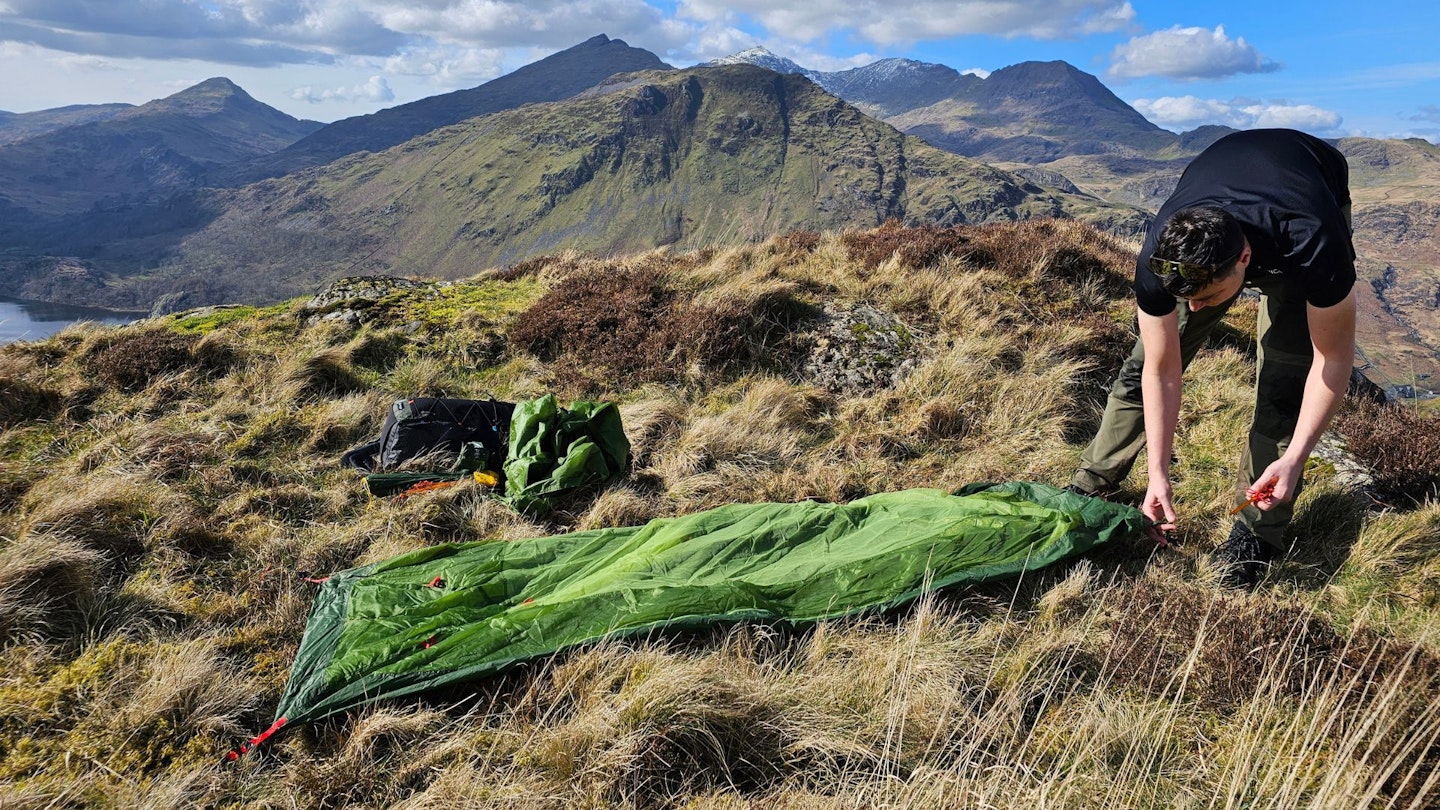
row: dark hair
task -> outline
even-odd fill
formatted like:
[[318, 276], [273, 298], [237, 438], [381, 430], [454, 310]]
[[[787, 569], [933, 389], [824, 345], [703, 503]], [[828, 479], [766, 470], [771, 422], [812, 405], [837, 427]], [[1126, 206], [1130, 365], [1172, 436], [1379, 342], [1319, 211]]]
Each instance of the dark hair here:
[[1228, 275], [1245, 244], [1243, 232], [1235, 218], [1218, 206], [1195, 206], [1176, 211], [1167, 221], [1160, 232], [1152, 256], [1186, 264], [1218, 266], [1212, 280]]

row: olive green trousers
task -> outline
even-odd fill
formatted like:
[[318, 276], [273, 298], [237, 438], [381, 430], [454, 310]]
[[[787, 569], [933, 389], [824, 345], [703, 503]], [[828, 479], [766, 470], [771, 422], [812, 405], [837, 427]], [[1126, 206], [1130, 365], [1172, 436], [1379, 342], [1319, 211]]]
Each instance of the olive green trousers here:
[[[1257, 329], [1257, 377], [1255, 387], [1255, 411], [1237, 474], [1237, 505], [1244, 499], [1243, 490], [1286, 451], [1295, 429], [1313, 356], [1308, 327], [1306, 302], [1301, 292], [1281, 278], [1255, 284], [1262, 294]], [[1144, 364], [1143, 344], [1138, 340], [1113, 383], [1097, 435], [1082, 454], [1080, 467], [1070, 482], [1088, 492], [1118, 487], [1126, 478], [1145, 443], [1141, 375]], [[1184, 300], [1178, 302], [1182, 364], [1186, 369], [1239, 295], [1223, 304], [1189, 312]], [[1240, 519], [1266, 544], [1280, 551], [1289, 546], [1283, 535], [1293, 515], [1293, 499], [1264, 512], [1253, 505], [1241, 512]]]

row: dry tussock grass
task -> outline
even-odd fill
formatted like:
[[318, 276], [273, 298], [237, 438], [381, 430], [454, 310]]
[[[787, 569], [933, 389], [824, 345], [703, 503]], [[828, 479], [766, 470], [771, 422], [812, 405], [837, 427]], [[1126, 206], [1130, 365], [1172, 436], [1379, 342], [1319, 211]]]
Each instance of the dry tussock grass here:
[[[521, 518], [481, 492], [479, 487], [469, 482], [454, 487], [406, 498], [397, 504], [376, 504], [372, 509], [375, 520], [383, 519], [387, 523], [381, 535], [371, 535], [368, 550], [356, 560], [356, 564], [375, 562], [406, 551], [440, 542], [461, 542], [485, 538], [516, 539], [544, 535], [544, 528]], [[345, 565], [331, 565], [332, 570]]]
[[28, 380], [22, 376], [0, 370], [0, 429], [20, 424], [27, 421], [53, 418], [60, 412], [63, 400], [59, 392]]
[[1363, 574], [1402, 577], [1408, 574], [1423, 574], [1440, 564], [1440, 504], [1431, 503], [1417, 510], [1398, 515], [1393, 519], [1382, 524], [1372, 523], [1361, 528], [1348, 556], [1348, 564]]
[[94, 602], [104, 577], [107, 559], [103, 553], [73, 540], [43, 535], [28, 538], [21, 542], [1, 540], [0, 551], [0, 644], [31, 634], [42, 636], [62, 635], [74, 629]]
[[389, 369], [407, 356], [406, 349], [410, 340], [402, 329], [382, 328], [362, 328], [349, 342], [346, 347], [347, 357], [356, 366], [383, 372]]
[[648, 465], [653, 457], [672, 445], [680, 433], [688, 414], [687, 406], [676, 393], [659, 389], [647, 389], [635, 400], [622, 404], [620, 408], [623, 424], [631, 446], [631, 452], [636, 469]]
[[643, 492], [631, 487], [618, 486], [607, 489], [595, 498], [593, 505], [576, 523], [577, 530], [643, 525], [651, 520], [665, 515], [665, 504], [656, 494]]
[[[1103, 389], [1132, 340], [1128, 246], [1081, 224], [1035, 223], [788, 236], [750, 247], [610, 259], [561, 254], [484, 276], [487, 285], [521, 277], [552, 290], [524, 313], [455, 316], [455, 329], [423, 332], [302, 322], [295, 313], [275, 312], [178, 339], [151, 324], [126, 330], [74, 329], [44, 343], [0, 349], [0, 388], [17, 394], [0, 419], [0, 650], [0, 806], [632, 808], [1427, 806], [1435, 804], [1440, 523], [1434, 499], [1406, 511], [1368, 511], [1316, 465], [1295, 528], [1301, 551], [1252, 596], [1216, 595], [1195, 571], [1198, 557], [1222, 532], [1251, 397], [1246, 325], [1232, 325], [1191, 370], [1177, 451], [1184, 543], [1147, 560], [1140, 546], [1102, 549], [1065, 569], [932, 598], [901, 612], [798, 630], [739, 627], [580, 649], [478, 684], [459, 706], [397, 702], [287, 733], [235, 768], [213, 767], [222, 751], [270, 721], [316, 587], [301, 580], [439, 542], [534, 537], [575, 528], [627, 525], [735, 501], [855, 498], [910, 486], [953, 487], [983, 479], [1065, 480], [1098, 413]], [[580, 498], [542, 524], [513, 514], [472, 482], [414, 497], [369, 500], [358, 477], [335, 467], [339, 451], [372, 437], [394, 396], [430, 393], [518, 400], [558, 389], [562, 398], [588, 392], [619, 399], [636, 464], [629, 478]], [[894, 314], [926, 335], [927, 350], [911, 374], [887, 389], [831, 395], [807, 381], [794, 355], [821, 306], [860, 303]], [[1399, 420], [1376, 436], [1413, 451], [1431, 426]], [[124, 385], [94, 383], [102, 355], [127, 370]], [[147, 366], [146, 341], [173, 353]]]
[[181, 497], [172, 490], [149, 479], [137, 476], [101, 471], [79, 479], [71, 478], [47, 479], [28, 491], [22, 505], [26, 515], [22, 536], [48, 535], [73, 539], [87, 547], [118, 556], [136, 555], [142, 552], [152, 532], [165, 516], [181, 509]]
[[583, 797], [597, 802], [655, 806], [719, 784], [760, 787], [778, 777], [787, 760], [781, 706], [766, 699], [764, 691], [754, 688], [745, 672], [706, 661], [671, 661], [661, 677], [625, 677], [617, 692], [590, 692], [569, 719], [528, 742], [527, 749], [535, 766], [557, 780], [574, 780], [586, 786]]
[[[309, 434], [303, 443], [303, 451], [321, 456], [337, 458], [347, 450], [373, 439], [378, 435], [386, 410], [396, 398], [380, 391], [368, 390], [324, 402], [319, 407]], [[411, 389], [422, 391], [430, 389]]]
[[459, 396], [464, 384], [463, 375], [453, 365], [438, 357], [423, 354], [406, 358], [398, 362], [391, 368], [384, 381], [386, 390], [395, 393], [392, 399], [402, 396], [429, 396], [446, 397]]
[[356, 369], [351, 359], [352, 349], [347, 346], [333, 346], [298, 356], [279, 368], [279, 402], [308, 403], [359, 392], [365, 390], [366, 382]]
[[123, 727], [140, 728], [148, 724], [162, 724], [185, 734], [207, 734], [217, 738], [241, 732], [240, 716], [257, 708], [259, 692], [255, 685], [243, 676], [243, 672], [222, 656], [215, 638], [202, 638], [162, 647], [148, 663], [148, 677], [142, 681], [119, 712], [118, 723]]
[[124, 451], [127, 463], [142, 467], [153, 477], [166, 482], [176, 482], [222, 464], [221, 438], [213, 432], [189, 429], [171, 422], [157, 421], [140, 425]]
[[775, 378], [759, 378], [741, 386], [742, 399], [719, 413], [693, 417], [672, 447], [649, 468], [665, 483], [667, 491], [694, 505], [721, 503], [744, 498], [740, 495], [761, 477], [795, 463], [812, 442], [810, 437], [815, 423], [823, 417], [829, 400], [824, 391], [810, 386], [797, 386]]
[[191, 348], [191, 354], [196, 365], [201, 369], [213, 375], [223, 375], [247, 360], [247, 352], [244, 345], [236, 336], [223, 332], [210, 332], [200, 337]]
[[405, 786], [426, 773], [409, 766], [414, 757], [414, 749], [432, 737], [448, 723], [444, 713], [429, 710], [413, 711], [380, 709], [361, 714], [346, 733], [343, 747], [308, 776], [313, 780], [307, 791], [326, 803], [341, 806], [369, 801], [376, 797], [392, 796], [397, 798], [407, 793]]

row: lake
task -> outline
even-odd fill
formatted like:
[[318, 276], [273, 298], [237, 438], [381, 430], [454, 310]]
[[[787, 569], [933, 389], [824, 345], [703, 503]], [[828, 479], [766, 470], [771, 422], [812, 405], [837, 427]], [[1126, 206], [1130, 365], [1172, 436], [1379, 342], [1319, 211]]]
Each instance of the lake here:
[[79, 321], [92, 321], [109, 324], [124, 324], [142, 318], [145, 314], [22, 300], [0, 296], [0, 344], [23, 340], [30, 341], [44, 339]]

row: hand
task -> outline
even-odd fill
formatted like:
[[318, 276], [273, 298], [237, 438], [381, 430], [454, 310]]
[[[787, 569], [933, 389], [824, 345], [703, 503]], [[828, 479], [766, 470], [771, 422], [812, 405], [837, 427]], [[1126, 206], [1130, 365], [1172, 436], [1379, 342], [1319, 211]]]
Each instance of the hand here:
[[1255, 501], [1255, 506], [1263, 511], [1267, 511], [1292, 500], [1297, 490], [1304, 468], [1304, 459], [1296, 460], [1283, 457], [1267, 467], [1247, 490], [1247, 497], [1259, 496]]
[[1172, 499], [1172, 489], [1169, 479], [1152, 479], [1140, 505], [1141, 512], [1154, 523], [1147, 531], [1156, 542], [1163, 545], [1167, 544], [1166, 534], [1175, 529], [1176, 517]]

